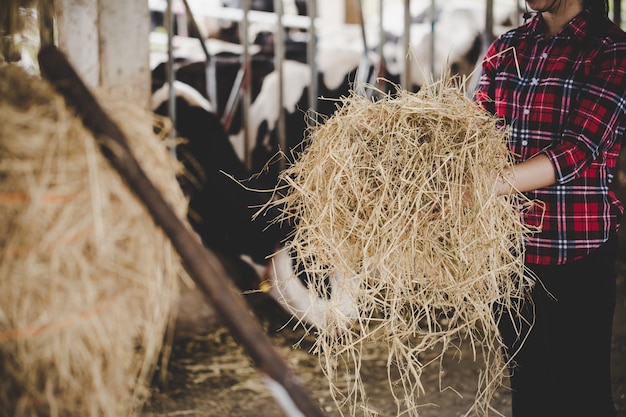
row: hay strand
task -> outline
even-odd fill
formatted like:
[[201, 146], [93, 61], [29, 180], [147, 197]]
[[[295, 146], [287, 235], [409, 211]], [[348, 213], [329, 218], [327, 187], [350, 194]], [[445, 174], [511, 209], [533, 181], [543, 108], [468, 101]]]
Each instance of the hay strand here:
[[[372, 415], [360, 373], [362, 354], [373, 345], [388, 348], [389, 383], [401, 414], [419, 416], [419, 397], [424, 391], [420, 378], [426, 366], [443, 366], [443, 353], [469, 342], [476, 357], [484, 357], [484, 368], [477, 382], [476, 399], [471, 411], [486, 417], [491, 397], [501, 383], [505, 367], [499, 354], [502, 344], [497, 328], [497, 309], [524, 299], [532, 283], [523, 267], [523, 239], [530, 232], [521, 223], [517, 204], [527, 203], [520, 194], [500, 198], [492, 192], [494, 174], [513, 164], [506, 142], [508, 133], [495, 118], [478, 108], [467, 96], [457, 78], [447, 78], [423, 87], [417, 94], [399, 90], [374, 102], [354, 93], [342, 99], [335, 114], [323, 122], [309, 127], [307, 148], [293, 154], [294, 161], [281, 175], [282, 186], [275, 190], [278, 196], [272, 203], [284, 208], [280, 220], [296, 225], [289, 246], [311, 281], [311, 298], [323, 290], [324, 278], [333, 273], [342, 277], [359, 309], [352, 328], [337, 330], [343, 319], [317, 330], [316, 347], [338, 404], [348, 406], [352, 414]], [[342, 317], [340, 309], [331, 316]]]

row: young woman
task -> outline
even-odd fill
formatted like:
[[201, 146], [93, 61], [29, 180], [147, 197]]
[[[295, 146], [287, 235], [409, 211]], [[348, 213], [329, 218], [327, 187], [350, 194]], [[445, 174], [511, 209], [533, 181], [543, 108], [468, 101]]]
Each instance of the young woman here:
[[525, 264], [538, 279], [523, 313], [534, 326], [518, 328], [519, 321], [502, 318], [502, 336], [514, 361], [511, 371], [513, 417], [612, 417], [616, 415], [611, 392], [610, 359], [613, 314], [615, 305], [615, 261], [618, 253], [616, 233], [624, 208], [610, 189], [626, 125], [626, 34], [608, 19], [607, 0], [527, 0], [527, 5], [531, 11], [525, 24], [502, 35], [491, 45], [483, 61], [483, 72], [476, 99], [484, 108], [498, 116], [510, 127], [510, 148], [517, 161], [511, 170], [494, 175], [496, 194], [508, 194], [514, 190], [526, 193], [530, 199], [542, 201], [536, 210], [523, 211], [525, 224], [541, 228], [525, 242]]

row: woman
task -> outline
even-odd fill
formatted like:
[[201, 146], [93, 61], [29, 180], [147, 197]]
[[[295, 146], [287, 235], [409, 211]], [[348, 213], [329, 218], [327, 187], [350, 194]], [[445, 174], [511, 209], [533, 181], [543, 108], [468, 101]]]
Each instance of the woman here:
[[513, 168], [495, 175], [495, 192], [502, 195], [518, 191], [525, 192], [530, 199], [542, 201], [536, 209], [522, 212], [525, 223], [540, 229], [525, 242], [525, 263], [537, 279], [524, 315], [533, 324], [532, 329], [521, 329], [504, 314], [501, 323], [503, 339], [514, 362], [511, 372], [513, 417], [567, 416], [606, 417], [616, 415], [611, 392], [610, 355], [615, 297], [615, 262], [617, 255], [616, 231], [624, 208], [610, 189], [626, 124], [626, 34], [608, 19], [607, 0], [528, 0], [529, 13], [525, 24], [500, 36], [490, 47], [483, 62], [483, 72], [476, 98], [487, 110], [502, 118], [510, 128], [510, 148], [517, 161]]

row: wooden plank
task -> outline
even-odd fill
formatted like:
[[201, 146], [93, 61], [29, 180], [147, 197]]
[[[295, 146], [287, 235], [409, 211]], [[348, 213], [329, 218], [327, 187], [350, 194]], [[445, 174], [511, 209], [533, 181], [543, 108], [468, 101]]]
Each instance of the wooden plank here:
[[150, 88], [149, 42], [150, 24], [150, 13], [147, 1], [107, 0], [99, 0], [99, 17], [98, 22], [100, 57], [100, 86], [115, 96], [135, 103], [145, 108], [149, 108]]
[[100, 83], [99, 35], [98, 30], [98, 0], [58, 0], [57, 7], [58, 45], [84, 81], [91, 88], [96, 88]]
[[150, 14], [147, 2], [119, 0], [58, 0], [57, 6], [58, 24], [58, 45], [87, 86], [91, 88], [99, 88], [110, 93], [117, 98], [130, 101], [148, 110], [150, 101], [150, 77], [149, 52]]
[[344, 0], [345, 17], [344, 19], [346, 24], [360, 24], [361, 22], [360, 0]]

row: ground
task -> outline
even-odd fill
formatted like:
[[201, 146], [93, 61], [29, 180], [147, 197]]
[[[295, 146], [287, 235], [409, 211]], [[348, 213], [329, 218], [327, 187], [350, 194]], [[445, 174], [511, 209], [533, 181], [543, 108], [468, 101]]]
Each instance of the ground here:
[[[158, 373], [155, 377], [152, 396], [144, 408], [142, 417], [173, 416], [210, 417], [282, 417], [286, 415], [276, 402], [244, 351], [233, 339], [226, 328], [215, 324], [189, 339], [174, 342], [166, 374]], [[314, 341], [300, 330], [290, 326], [279, 328], [287, 317], [266, 299], [249, 297], [251, 304], [278, 350], [303, 382], [310, 395], [317, 400], [328, 417], [342, 416], [331, 398], [327, 380], [321, 371], [317, 356], [308, 351]], [[478, 367], [466, 351], [461, 360], [448, 360], [445, 369], [445, 381], [455, 389], [439, 390], [438, 369], [434, 368], [422, 378], [425, 388], [431, 391], [418, 400], [424, 405], [419, 417], [459, 417], [465, 414], [472, 402]], [[613, 350], [613, 380], [614, 396], [619, 417], [626, 417], [626, 268], [621, 262], [619, 268], [617, 307], [615, 316]], [[386, 356], [381, 352], [379, 356], [375, 352], [364, 359], [363, 374], [370, 401], [369, 406], [378, 411], [380, 416], [397, 416], [397, 410], [388, 388], [386, 369]], [[497, 392], [492, 404], [503, 416], [510, 417], [510, 397], [505, 387]], [[495, 411], [488, 416], [498, 415]]]

